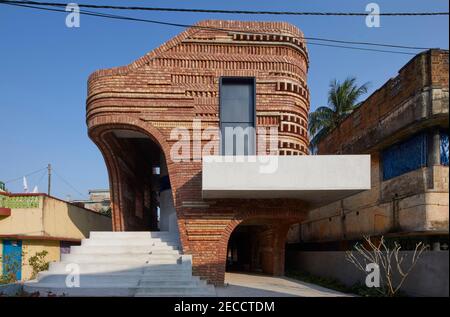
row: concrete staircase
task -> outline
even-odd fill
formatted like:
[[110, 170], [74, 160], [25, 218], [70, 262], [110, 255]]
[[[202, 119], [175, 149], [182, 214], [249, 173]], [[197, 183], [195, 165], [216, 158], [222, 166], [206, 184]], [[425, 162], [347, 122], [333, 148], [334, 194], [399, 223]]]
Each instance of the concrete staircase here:
[[[51, 262], [48, 271], [40, 272], [35, 280], [24, 283], [24, 291], [30, 293], [39, 292], [39, 296], [139, 296], [143, 297], [164, 296], [176, 297], [193, 296], [216, 296], [215, 287], [196, 277], [192, 276], [192, 260], [191, 255], [184, 255], [180, 253], [178, 239], [167, 232], [91, 232], [89, 239], [82, 240], [81, 246], [72, 246], [69, 254], [63, 254], [60, 262]], [[79, 287], [75, 286], [77, 277], [79, 275]], [[68, 285], [65, 280], [69, 280]]]

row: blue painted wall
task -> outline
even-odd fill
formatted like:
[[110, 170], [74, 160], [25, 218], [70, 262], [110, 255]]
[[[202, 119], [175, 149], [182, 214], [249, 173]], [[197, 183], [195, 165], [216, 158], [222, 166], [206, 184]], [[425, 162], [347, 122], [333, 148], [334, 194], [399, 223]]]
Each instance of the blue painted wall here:
[[11, 272], [16, 275], [16, 280], [21, 280], [22, 262], [22, 241], [18, 240], [3, 240], [2, 268], [3, 275], [9, 274]]

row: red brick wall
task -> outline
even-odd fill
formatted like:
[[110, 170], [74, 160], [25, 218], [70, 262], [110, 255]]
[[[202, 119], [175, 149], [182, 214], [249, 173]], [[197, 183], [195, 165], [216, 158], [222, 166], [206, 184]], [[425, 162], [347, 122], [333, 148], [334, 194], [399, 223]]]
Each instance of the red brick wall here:
[[[207, 30], [199, 28], [190, 28], [146, 55], [127, 66], [97, 71], [91, 75], [88, 82], [87, 121], [90, 136], [99, 147], [105, 159], [109, 174], [112, 197], [114, 230], [136, 230], [138, 225], [130, 222], [130, 206], [124, 194], [131, 185], [125, 176], [120, 160], [126, 160], [127, 152], [114, 145], [114, 140], [108, 140], [108, 131], [120, 128], [132, 129], [146, 134], [159, 145], [166, 158], [178, 219], [180, 236], [184, 252], [193, 254], [194, 272], [217, 284], [223, 283], [226, 251], [229, 236], [237, 224], [249, 219], [273, 219], [273, 255], [266, 262], [272, 273], [279, 274], [284, 270], [284, 245], [288, 224], [300, 221], [304, 217], [305, 207], [299, 200], [245, 200], [203, 201], [201, 194], [201, 162], [173, 162], [170, 157], [170, 148], [176, 142], [169, 137], [172, 129], [178, 127], [187, 128], [192, 132], [192, 119], [201, 119], [203, 128], [219, 126], [219, 77], [224, 76], [256, 77], [256, 95], [257, 127], [277, 127], [279, 136], [278, 150], [280, 155], [304, 155], [308, 153], [307, 121], [309, 108], [309, 93], [306, 81], [308, 66], [308, 56], [302, 33], [295, 27], [287, 23], [272, 22], [204, 21], [198, 25], [224, 30]], [[137, 177], [131, 183], [139, 183]]]

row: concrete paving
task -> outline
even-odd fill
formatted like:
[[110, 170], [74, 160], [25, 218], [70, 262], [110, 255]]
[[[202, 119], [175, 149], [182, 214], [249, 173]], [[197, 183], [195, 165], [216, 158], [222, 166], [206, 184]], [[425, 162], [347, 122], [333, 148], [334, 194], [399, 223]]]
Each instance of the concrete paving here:
[[319, 286], [284, 277], [276, 277], [252, 274], [232, 273], [226, 273], [225, 280], [226, 286], [222, 287], [216, 287], [217, 296], [222, 297], [346, 297], [351, 295], [342, 293]]

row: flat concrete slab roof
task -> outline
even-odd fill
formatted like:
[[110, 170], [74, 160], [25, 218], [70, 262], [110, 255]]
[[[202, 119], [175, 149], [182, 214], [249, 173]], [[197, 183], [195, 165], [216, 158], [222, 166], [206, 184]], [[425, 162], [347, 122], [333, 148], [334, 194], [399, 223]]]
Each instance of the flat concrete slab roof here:
[[202, 170], [202, 194], [204, 199], [234, 198], [239, 199], [290, 198], [299, 199], [314, 205], [322, 205], [354, 194], [361, 191], [370, 189], [371, 185], [370, 164], [370, 155], [312, 155], [309, 156], [204, 156]]

